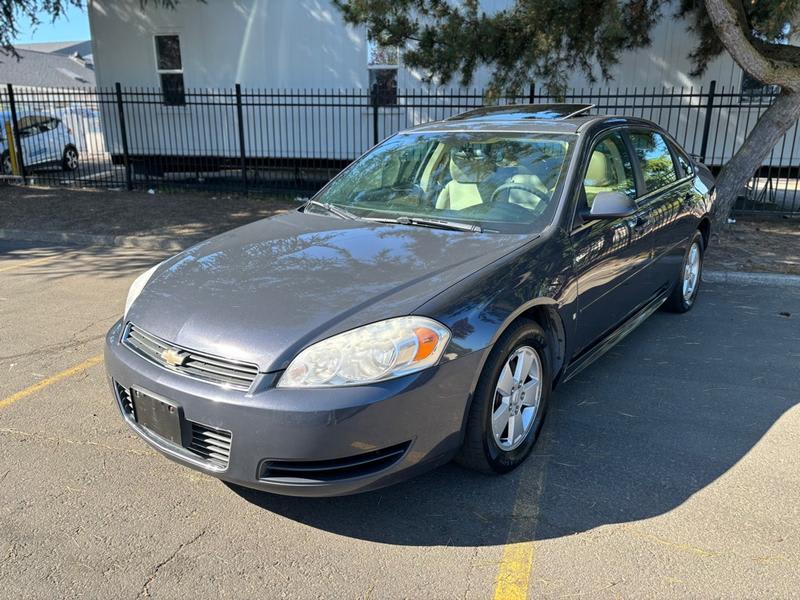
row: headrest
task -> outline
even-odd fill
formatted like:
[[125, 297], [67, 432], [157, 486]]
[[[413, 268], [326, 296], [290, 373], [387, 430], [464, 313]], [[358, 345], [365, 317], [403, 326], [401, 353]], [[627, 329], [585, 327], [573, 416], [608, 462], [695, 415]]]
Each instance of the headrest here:
[[451, 176], [457, 183], [476, 184], [481, 182], [489, 176], [494, 170], [495, 166], [491, 158], [478, 149], [466, 147], [451, 150], [449, 167]]
[[585, 178], [585, 185], [600, 187], [608, 185], [608, 157], [602, 152], [596, 149], [592, 154]]

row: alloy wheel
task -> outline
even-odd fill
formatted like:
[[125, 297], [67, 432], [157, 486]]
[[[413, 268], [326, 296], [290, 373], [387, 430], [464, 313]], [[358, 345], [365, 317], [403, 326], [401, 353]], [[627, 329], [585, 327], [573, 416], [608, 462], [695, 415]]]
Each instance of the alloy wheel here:
[[534, 423], [539, 409], [541, 398], [542, 365], [538, 353], [531, 346], [523, 346], [516, 349], [508, 358], [501, 371], [495, 390], [491, 419], [493, 440], [500, 449], [507, 452], [516, 448], [524, 442]]
[[75, 170], [78, 165], [78, 159], [77, 152], [72, 149], [67, 149], [65, 152], [65, 160], [67, 167], [71, 170]]
[[695, 241], [691, 247], [687, 256], [684, 267], [682, 285], [683, 297], [685, 302], [690, 303], [692, 300], [697, 287], [700, 271], [700, 258], [701, 256], [699, 244]]

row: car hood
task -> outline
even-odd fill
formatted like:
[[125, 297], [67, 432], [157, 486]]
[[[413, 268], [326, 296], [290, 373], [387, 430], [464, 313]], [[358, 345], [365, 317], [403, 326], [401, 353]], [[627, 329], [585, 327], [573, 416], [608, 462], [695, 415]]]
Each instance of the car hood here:
[[190, 349], [258, 364], [262, 372], [285, 368], [297, 352], [310, 343], [348, 329], [393, 316], [406, 315], [443, 290], [530, 240], [531, 235], [482, 234], [352, 220], [294, 212], [247, 225], [202, 242], [168, 260], [158, 269], [129, 311], [128, 320], [158, 337]]

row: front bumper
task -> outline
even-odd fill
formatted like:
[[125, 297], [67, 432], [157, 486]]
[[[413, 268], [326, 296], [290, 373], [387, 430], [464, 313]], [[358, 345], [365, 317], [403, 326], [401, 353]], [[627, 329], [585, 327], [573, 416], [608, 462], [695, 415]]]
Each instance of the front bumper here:
[[[261, 375], [249, 392], [230, 390], [168, 371], [135, 353], [119, 343], [122, 326], [121, 320], [106, 335], [105, 363], [120, 410], [128, 425], [153, 447], [179, 463], [236, 484], [282, 494], [302, 496], [331, 496], [367, 491], [398, 482], [449, 460], [459, 448], [472, 383], [482, 355], [478, 351], [419, 373], [368, 386], [320, 389], [275, 389], [269, 375]], [[136, 389], [180, 406], [184, 420], [231, 433], [228, 465], [211, 464], [186, 448], [165, 440], [142, 427], [125, 411], [117, 389]], [[370, 459], [389, 449], [393, 454], [378, 463]], [[280, 465], [300, 466], [292, 477]], [[344, 469], [329, 467], [338, 464], [355, 465]]]

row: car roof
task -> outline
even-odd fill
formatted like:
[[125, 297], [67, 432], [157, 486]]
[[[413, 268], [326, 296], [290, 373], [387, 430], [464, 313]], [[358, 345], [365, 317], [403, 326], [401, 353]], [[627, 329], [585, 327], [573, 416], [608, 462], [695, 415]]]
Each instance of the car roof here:
[[595, 105], [583, 104], [559, 103], [561, 104], [530, 104], [483, 107], [463, 112], [443, 120], [430, 122], [406, 130], [399, 133], [444, 132], [510, 132], [565, 134], [579, 134], [590, 129], [591, 125], [624, 123], [634, 125], [636, 124], [659, 128], [654, 123], [640, 118], [617, 115], [597, 115], [589, 114]]

